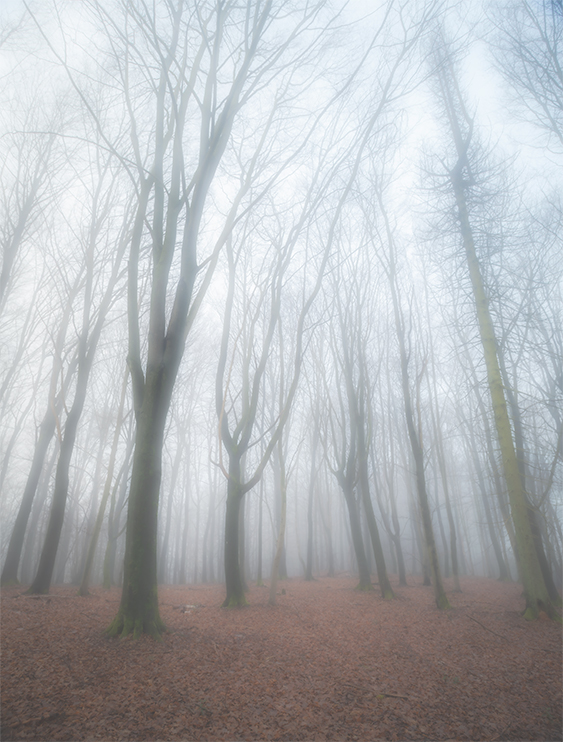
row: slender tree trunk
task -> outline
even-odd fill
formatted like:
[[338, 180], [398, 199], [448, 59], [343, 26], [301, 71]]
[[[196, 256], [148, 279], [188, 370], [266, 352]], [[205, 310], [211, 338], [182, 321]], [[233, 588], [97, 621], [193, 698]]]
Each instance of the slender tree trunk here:
[[519, 470], [498, 359], [496, 338], [469, 220], [463, 181], [463, 167], [466, 161], [462, 158], [451, 174], [451, 181], [456, 200], [459, 221], [473, 293], [479, 329], [487, 371], [488, 384], [506, 480], [519, 560], [520, 571], [526, 601], [525, 618], [531, 620], [537, 618], [541, 608], [553, 619], [561, 621], [549, 593], [539, 561], [529, 517], [527, 500]]
[[270, 590], [268, 603], [272, 606], [276, 604], [276, 591], [285, 537], [287, 506], [287, 483], [284, 452], [283, 451], [283, 443], [281, 439], [278, 443], [278, 464], [280, 502], [280, 522], [272, 568]]
[[[277, 448], [277, 445], [272, 452], [272, 466], [274, 473], [274, 501], [276, 534], [279, 534], [281, 526], [282, 495], [280, 485], [281, 480], [280, 465]], [[278, 576], [279, 579], [287, 579], [287, 568], [285, 548], [285, 541], [282, 545], [282, 549], [279, 563]]]
[[[391, 251], [390, 283], [392, 295], [397, 336], [399, 344], [403, 398], [406, 424], [415, 466], [417, 492], [426, 548], [427, 557], [436, 604], [439, 609], [447, 609], [451, 607], [443, 587], [432, 523], [430, 507], [427, 493], [423, 452], [416, 428], [410, 392], [408, 367], [409, 362], [404, 334], [404, 330], [395, 283], [394, 255]], [[392, 236], [390, 242], [392, 246]]]
[[450, 575], [449, 547], [445, 532], [442, 515], [441, 508], [438, 502], [438, 491], [437, 484], [435, 481], [435, 495], [437, 506], [435, 510], [443, 548], [444, 554], [443, 564], [444, 562], [444, 576], [449, 579]]
[[116, 423], [106, 478], [103, 492], [93, 532], [91, 537], [85, 564], [81, 584], [78, 593], [82, 596], [88, 595], [90, 576], [100, 532], [102, 527], [106, 506], [110, 495], [117, 450], [121, 431], [123, 416], [123, 412], [129, 372], [127, 366], [122, 385]]
[[355, 493], [353, 488], [347, 482], [343, 482], [339, 480], [347, 507], [348, 511], [351, 538], [359, 574], [359, 582], [357, 589], [363, 591], [368, 591], [373, 590], [369, 568], [361, 531], [361, 525]]
[[323, 486], [327, 499], [327, 511], [325, 514], [323, 506], [318, 507], [318, 511], [325, 535], [326, 539], [326, 543], [328, 563], [328, 577], [334, 577], [336, 572], [332, 527], [331, 509], [330, 505], [329, 486], [325, 475], [325, 479]]
[[238, 523], [239, 533], [239, 553], [238, 557], [239, 563], [240, 576], [244, 592], [248, 592], [248, 586], [246, 580], [246, 535], [245, 530], [246, 522], [245, 518], [246, 502], [244, 496], [241, 500], [239, 508], [239, 519]]
[[[394, 444], [393, 435], [390, 431], [388, 437], [384, 435], [384, 443], [385, 449], [389, 448], [389, 460], [383, 463], [385, 482], [385, 486], [388, 493], [391, 510], [391, 525], [382, 500], [381, 486], [376, 475], [375, 457], [372, 444], [370, 452], [372, 471], [373, 470], [376, 495], [383, 521], [392, 543], [395, 552], [400, 586], [407, 586], [405, 561], [401, 543], [401, 530], [397, 510], [394, 482], [394, 473], [395, 469], [394, 462]], [[391, 432], [392, 420], [389, 408], [388, 427]]]
[[167, 505], [167, 510], [165, 527], [158, 565], [159, 582], [163, 583], [167, 576], [167, 564], [169, 552], [169, 545], [174, 495], [181, 461], [184, 450], [184, 439], [180, 436], [174, 458], [170, 484], [170, 490]]
[[93, 354], [87, 359], [85, 358], [81, 368], [79, 368], [76, 392], [72, 407], [68, 414], [61, 444], [55, 479], [55, 485], [51, 507], [51, 511], [46, 535], [36, 576], [28, 591], [31, 594], [45, 594], [49, 592], [55, 560], [63, 523], [68, 492], [69, 480], [69, 469], [78, 427], [86, 396], [88, 378]]
[[259, 496], [258, 528], [257, 551], [257, 572], [256, 585], [260, 587], [264, 587], [263, 576], [263, 567], [262, 563], [263, 557], [263, 499], [264, 493], [263, 478], [260, 479]]
[[2, 573], [1, 581], [2, 585], [16, 584], [20, 559], [26, 530], [46, 454], [54, 433], [56, 420], [54, 412], [49, 407], [40, 426], [39, 438], [35, 447], [31, 466], [21, 503], [10, 539], [7, 554]]
[[309, 477], [309, 486], [307, 508], [307, 548], [305, 578], [306, 581], [313, 581], [313, 505], [317, 471], [316, 470], [316, 455], [319, 441], [318, 422], [319, 413], [318, 406], [318, 402], [316, 400], [314, 416], [314, 426], [312, 431], [311, 446], [311, 457]]
[[360, 489], [373, 550], [381, 593], [383, 598], [388, 599], [394, 598], [394, 594], [388, 578], [384, 556], [370, 493], [369, 487], [368, 468], [367, 464], [368, 460], [368, 454], [367, 445], [365, 441], [364, 424], [363, 415], [360, 415], [356, 421], [358, 429], [358, 462]]
[[493, 521], [490, 505], [488, 500], [482, 468], [478, 456], [472, 422], [465, 421], [465, 427], [468, 432], [469, 439], [468, 443], [474, 463], [474, 468], [476, 473], [478, 486], [481, 494], [481, 498], [483, 503], [489, 536], [497, 562], [499, 570], [499, 581], [510, 581], [510, 576], [506, 564], [504, 560], [500, 544]]
[[115, 483], [112, 493], [110, 506], [110, 510], [108, 514], [108, 539], [103, 564], [103, 585], [104, 589], [109, 589], [114, 583], [115, 562], [117, 549], [117, 542], [120, 534], [119, 530], [120, 518], [126, 498], [131, 456], [134, 444], [134, 440], [130, 430], [124, 461]]

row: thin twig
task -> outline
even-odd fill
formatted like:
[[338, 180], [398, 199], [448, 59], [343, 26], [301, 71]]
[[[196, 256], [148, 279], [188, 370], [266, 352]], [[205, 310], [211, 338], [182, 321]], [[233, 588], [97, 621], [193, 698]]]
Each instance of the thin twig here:
[[490, 629], [483, 624], [479, 621], [468, 614], [466, 614], [467, 617], [479, 624], [482, 628], [498, 637], [503, 639], [508, 642], [510, 641], [503, 635], [499, 634], [496, 632]]
[[510, 721], [501, 731], [500, 733], [495, 736], [496, 737], [491, 738], [491, 742], [495, 742], [497, 740], [507, 731], [510, 726]]

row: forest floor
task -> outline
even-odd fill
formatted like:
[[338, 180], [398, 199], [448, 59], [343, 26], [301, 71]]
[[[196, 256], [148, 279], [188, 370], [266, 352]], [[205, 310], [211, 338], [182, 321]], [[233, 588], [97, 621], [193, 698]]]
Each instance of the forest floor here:
[[519, 615], [524, 606], [519, 585], [472, 578], [462, 579], [462, 593], [449, 593], [453, 609], [442, 613], [435, 608], [431, 589], [411, 577], [409, 587], [396, 589], [397, 600], [385, 602], [378, 593], [355, 592], [352, 576], [305, 582], [296, 578], [280, 582], [276, 607], [268, 607], [268, 589], [251, 587], [247, 609], [221, 609], [223, 586], [160, 587], [161, 615], [169, 629], [161, 644], [145, 636], [137, 640], [108, 640], [103, 633], [117, 611], [121, 591], [94, 588], [90, 597], [80, 598], [72, 587], [54, 587], [49, 597], [22, 596], [22, 588], [2, 588], [2, 741], [21, 740], [129, 740], [367, 740], [511, 740], [561, 740], [561, 627], [546, 619], [528, 623]]

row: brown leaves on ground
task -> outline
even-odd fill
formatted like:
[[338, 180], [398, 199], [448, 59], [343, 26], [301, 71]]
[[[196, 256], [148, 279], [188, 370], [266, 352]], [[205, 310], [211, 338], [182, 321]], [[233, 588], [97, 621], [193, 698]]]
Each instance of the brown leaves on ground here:
[[307, 582], [295, 579], [279, 583], [285, 590], [276, 607], [267, 606], [268, 590], [252, 587], [247, 609], [221, 609], [222, 586], [160, 587], [161, 615], [170, 630], [161, 644], [145, 636], [138, 640], [108, 640], [103, 633], [117, 611], [120, 592], [96, 589], [91, 597], [81, 598], [69, 587], [53, 588], [51, 596], [35, 598], [21, 595], [22, 588], [2, 589], [2, 740], [294, 740], [561, 740], [561, 628], [547, 619], [527, 624], [519, 613], [524, 608], [520, 586], [481, 579], [462, 579], [463, 594], [449, 594], [454, 609], [444, 613], [434, 607], [431, 589], [418, 586], [397, 589], [397, 600], [385, 601], [377, 594], [355, 592], [353, 578], [345, 577]]

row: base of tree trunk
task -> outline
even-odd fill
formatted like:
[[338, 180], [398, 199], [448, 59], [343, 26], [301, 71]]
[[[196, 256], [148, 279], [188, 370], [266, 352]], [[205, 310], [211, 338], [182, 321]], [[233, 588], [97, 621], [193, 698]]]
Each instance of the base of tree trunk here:
[[49, 594], [49, 587], [31, 585], [23, 594], [26, 595], [45, 595]]
[[240, 595], [234, 595], [226, 598], [222, 605], [223, 608], [236, 608], [245, 607], [249, 605], [244, 594]]
[[550, 619], [560, 624], [563, 623], [562, 617], [551, 602], [547, 604], [538, 601], [537, 603], [529, 602], [523, 614], [524, 619], [530, 621], [537, 620], [540, 616], [540, 612], [544, 612], [548, 617]]
[[440, 594], [442, 595], [436, 597], [436, 604], [438, 609], [443, 610], [448, 610], [452, 608], [452, 607], [445, 593]]
[[372, 583], [361, 583], [361, 582], [356, 586], [355, 590], [359, 591], [370, 592], [374, 590], [375, 589]]
[[126, 616], [124, 611], [120, 609], [116, 617], [112, 622], [106, 631], [109, 638], [118, 636], [122, 639], [130, 635], [136, 640], [143, 634], [147, 634], [158, 641], [162, 641], [162, 634], [166, 633], [166, 626], [160, 618], [158, 611], [151, 617], [139, 618], [135, 618], [131, 616]]

